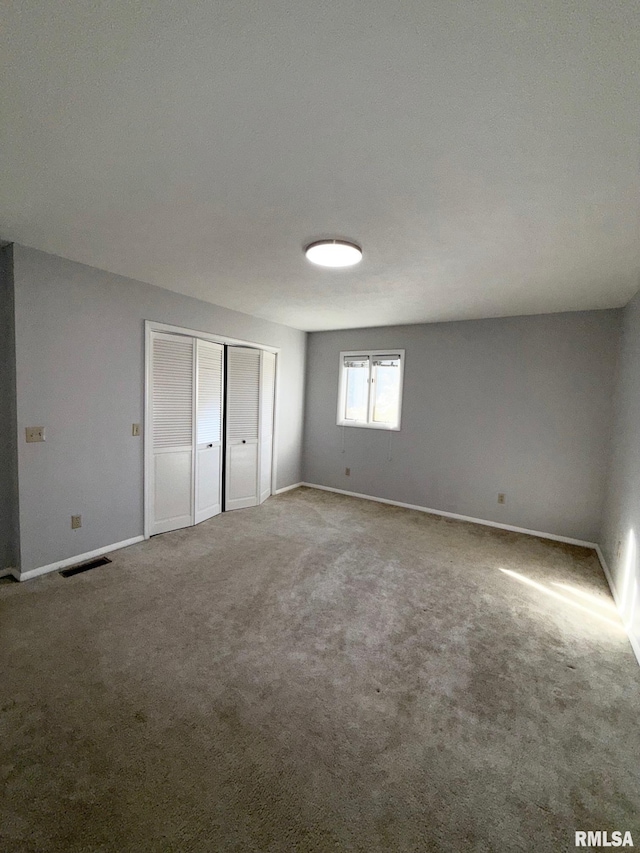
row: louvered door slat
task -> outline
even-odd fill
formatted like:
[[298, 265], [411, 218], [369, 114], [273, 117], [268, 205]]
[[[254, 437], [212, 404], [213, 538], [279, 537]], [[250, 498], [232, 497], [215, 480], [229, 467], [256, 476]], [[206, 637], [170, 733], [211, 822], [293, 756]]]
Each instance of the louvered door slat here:
[[228, 392], [227, 437], [229, 441], [242, 440], [256, 440], [258, 436], [259, 410], [259, 386], [260, 354], [259, 350], [237, 347], [229, 347], [228, 352], [227, 383]]
[[151, 533], [155, 534], [177, 529], [193, 524], [193, 424], [194, 338], [166, 333], [154, 333], [152, 337], [151, 399], [153, 459], [151, 478], [151, 490], [153, 506]]
[[275, 377], [275, 357], [273, 353], [264, 353], [263, 357], [262, 380], [261, 403], [261, 439], [265, 439], [271, 436], [273, 429], [274, 403]]
[[177, 337], [173, 339], [156, 337], [153, 342], [153, 439], [154, 449], [192, 445], [193, 372], [193, 340]]
[[221, 441], [222, 409], [222, 351], [219, 346], [198, 342], [198, 351], [197, 440], [198, 444], [216, 442]]

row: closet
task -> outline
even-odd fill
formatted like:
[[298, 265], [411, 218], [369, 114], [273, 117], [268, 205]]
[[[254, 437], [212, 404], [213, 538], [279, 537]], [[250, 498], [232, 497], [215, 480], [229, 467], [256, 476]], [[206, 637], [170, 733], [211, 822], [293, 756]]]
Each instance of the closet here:
[[224, 511], [247, 508], [263, 502], [271, 493], [276, 355], [252, 346], [228, 345], [173, 332], [151, 331], [148, 349], [147, 404], [146, 527], [148, 536], [197, 524]]

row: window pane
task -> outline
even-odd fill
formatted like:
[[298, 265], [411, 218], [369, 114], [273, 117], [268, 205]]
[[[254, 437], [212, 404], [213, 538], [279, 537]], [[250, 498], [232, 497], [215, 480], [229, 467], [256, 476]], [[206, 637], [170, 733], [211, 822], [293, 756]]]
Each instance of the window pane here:
[[387, 357], [376, 357], [374, 364], [374, 381], [373, 390], [374, 394], [373, 409], [373, 422], [397, 425], [399, 418], [400, 365], [399, 358]]
[[346, 404], [345, 409], [345, 419], [350, 420], [363, 421], [367, 420], [369, 366], [368, 359], [358, 358], [345, 359]]

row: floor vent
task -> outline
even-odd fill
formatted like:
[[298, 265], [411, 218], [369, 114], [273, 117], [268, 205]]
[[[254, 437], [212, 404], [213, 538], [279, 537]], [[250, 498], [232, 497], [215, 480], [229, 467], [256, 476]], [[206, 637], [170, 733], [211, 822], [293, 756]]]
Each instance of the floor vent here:
[[63, 577], [67, 578], [100, 566], [106, 565], [112, 562], [108, 557], [101, 557], [96, 559], [77, 565], [61, 571], [59, 572]]

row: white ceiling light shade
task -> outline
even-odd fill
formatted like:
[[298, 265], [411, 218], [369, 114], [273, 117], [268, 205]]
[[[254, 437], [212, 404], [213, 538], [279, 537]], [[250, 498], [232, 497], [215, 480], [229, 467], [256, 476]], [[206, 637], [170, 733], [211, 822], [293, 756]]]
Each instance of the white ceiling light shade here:
[[336, 268], [353, 266], [362, 260], [362, 248], [353, 242], [334, 239], [316, 241], [306, 246], [305, 251], [306, 258], [313, 263], [322, 266]]

